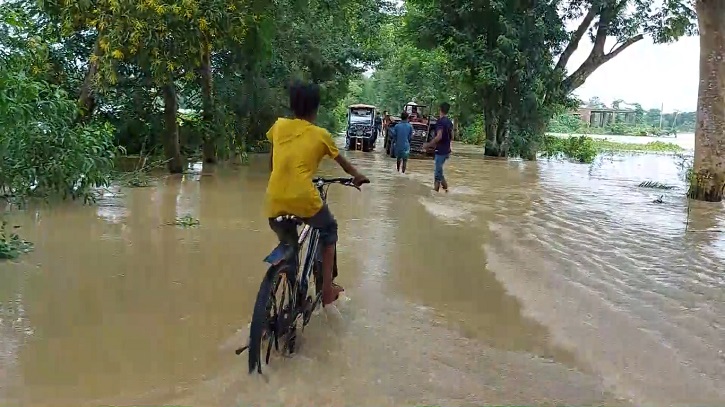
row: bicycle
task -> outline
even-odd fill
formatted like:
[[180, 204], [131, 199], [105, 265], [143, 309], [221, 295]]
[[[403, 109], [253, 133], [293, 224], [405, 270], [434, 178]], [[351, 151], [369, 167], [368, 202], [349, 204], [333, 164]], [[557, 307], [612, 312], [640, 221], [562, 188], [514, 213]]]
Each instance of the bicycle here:
[[[265, 363], [269, 364], [272, 346], [279, 352], [279, 342], [283, 343], [282, 354], [295, 352], [298, 321], [302, 319], [301, 332], [307, 326], [313, 313], [322, 302], [322, 263], [319, 239], [319, 231], [305, 224], [299, 235], [295, 247], [282, 242], [263, 260], [270, 265], [261, 284], [256, 299], [250, 329], [249, 343], [235, 351], [238, 356], [247, 349], [249, 354], [249, 374], [253, 373], [255, 369], [261, 374], [261, 355], [263, 343], [267, 341]], [[353, 178], [319, 178], [313, 178], [313, 182], [323, 200], [326, 204], [328, 187], [334, 183], [361, 189], [353, 183]], [[275, 221], [292, 223], [296, 229], [304, 223], [300, 218], [290, 215], [276, 217]], [[304, 258], [304, 263], [300, 273], [300, 263], [301, 247], [307, 242]], [[337, 275], [337, 254], [335, 249], [333, 272], [333, 280]], [[282, 288], [280, 306], [276, 305], [277, 291]], [[308, 293], [310, 286], [310, 278], [313, 278], [314, 297]], [[285, 305], [285, 300], [290, 301]]]

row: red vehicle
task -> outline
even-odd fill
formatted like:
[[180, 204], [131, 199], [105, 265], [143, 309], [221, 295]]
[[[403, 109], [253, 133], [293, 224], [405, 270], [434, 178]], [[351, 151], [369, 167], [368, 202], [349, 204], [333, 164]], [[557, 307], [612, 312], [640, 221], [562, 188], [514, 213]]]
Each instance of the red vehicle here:
[[[402, 109], [409, 114], [409, 121], [413, 128], [413, 136], [411, 142], [411, 149], [410, 151], [411, 157], [430, 157], [434, 154], [432, 149], [427, 150], [423, 149], [423, 144], [433, 139], [435, 130], [436, 118], [429, 115], [425, 110], [427, 106], [418, 104], [414, 102], [409, 102]], [[399, 116], [388, 116], [385, 121], [383, 130], [384, 136], [384, 147], [387, 155], [394, 158], [394, 143], [389, 130], [393, 128], [401, 120]]]

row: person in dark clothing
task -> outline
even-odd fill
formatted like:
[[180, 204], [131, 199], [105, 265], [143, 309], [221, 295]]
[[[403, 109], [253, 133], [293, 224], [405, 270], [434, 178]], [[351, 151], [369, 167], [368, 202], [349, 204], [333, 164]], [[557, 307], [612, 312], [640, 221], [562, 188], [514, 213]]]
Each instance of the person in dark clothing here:
[[374, 121], [374, 130], [372, 140], [373, 147], [376, 143], [376, 141], [381, 132], [382, 126], [382, 119], [380, 115], [376, 114]]
[[448, 192], [448, 185], [443, 172], [443, 166], [450, 156], [451, 148], [451, 142], [453, 134], [453, 124], [448, 115], [451, 106], [445, 102], [440, 105], [440, 117], [437, 122], [436, 127], [436, 135], [433, 140], [423, 145], [424, 149], [435, 146], [434, 190], [438, 192], [442, 186], [444, 192]]

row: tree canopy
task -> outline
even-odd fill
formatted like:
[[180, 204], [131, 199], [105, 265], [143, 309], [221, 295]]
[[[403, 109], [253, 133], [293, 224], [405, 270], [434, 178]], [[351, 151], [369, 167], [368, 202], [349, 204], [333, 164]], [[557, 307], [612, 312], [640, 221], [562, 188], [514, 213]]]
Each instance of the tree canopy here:
[[[288, 114], [285, 86], [293, 77], [320, 83], [324, 92], [319, 123], [333, 131], [338, 130], [347, 102], [368, 102], [395, 113], [410, 99], [424, 104], [450, 102], [463, 135], [484, 142], [486, 155], [534, 157], [549, 120], [577, 104], [570, 96], [596, 69], [645, 37], [664, 43], [695, 32], [695, 12], [688, 0], [510, 0], [408, 0], [401, 6], [389, 0], [343, 0], [339, 1], [183, 0], [6, 0], [0, 7], [0, 58], [4, 112], [32, 109], [48, 100], [62, 107], [35, 117], [25, 115], [23, 130], [30, 141], [52, 145], [54, 134], [98, 135], [99, 156], [111, 159], [118, 153], [152, 155], [162, 151], [170, 172], [183, 172], [184, 157], [198, 157], [209, 162], [240, 157], [265, 148], [264, 134], [276, 117]], [[568, 72], [567, 65], [575, 49], [591, 46], [589, 56], [580, 66]], [[33, 154], [33, 150], [5, 141], [6, 154]], [[104, 184], [102, 163], [88, 161], [89, 170], [100, 168], [94, 184]], [[71, 173], [56, 189], [74, 190], [76, 181]], [[18, 189], [7, 179], [17, 179], [5, 167], [3, 188]], [[22, 131], [5, 120], [0, 135]], [[14, 95], [35, 88], [37, 93], [22, 99]], [[41, 167], [48, 156], [27, 160]], [[37, 131], [50, 125], [54, 131]]]

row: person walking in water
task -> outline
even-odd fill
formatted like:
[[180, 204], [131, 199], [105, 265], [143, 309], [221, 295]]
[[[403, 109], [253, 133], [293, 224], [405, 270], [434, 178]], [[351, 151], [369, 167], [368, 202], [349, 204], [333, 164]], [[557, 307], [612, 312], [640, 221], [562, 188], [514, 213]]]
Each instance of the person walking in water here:
[[400, 172], [405, 173], [410, 152], [410, 143], [412, 138], [413, 130], [412, 126], [408, 121], [408, 116], [407, 112], [401, 112], [401, 122], [394, 126], [392, 129], [394, 133], [394, 152], [397, 159], [397, 170]]
[[448, 192], [448, 185], [443, 172], [443, 167], [450, 155], [451, 149], [451, 142], [453, 134], [453, 124], [448, 115], [451, 106], [445, 102], [440, 105], [440, 116], [436, 125], [436, 136], [428, 143], [424, 143], [423, 148], [427, 149], [434, 146], [435, 150], [434, 190], [438, 192], [441, 186], [445, 192]]

